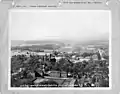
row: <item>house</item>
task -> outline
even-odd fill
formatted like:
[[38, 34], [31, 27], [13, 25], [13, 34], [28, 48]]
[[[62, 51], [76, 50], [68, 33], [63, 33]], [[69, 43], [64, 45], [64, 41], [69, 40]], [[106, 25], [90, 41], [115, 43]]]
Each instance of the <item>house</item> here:
[[47, 54], [44, 52], [38, 52], [40, 53], [36, 53], [36, 54], [41, 56], [45, 56]]
[[80, 62], [87, 61], [91, 60], [90, 59], [90, 57], [82, 58], [84, 57], [79, 57]]
[[75, 59], [77, 57], [74, 55], [73, 54], [72, 59]]
[[[51, 77], [60, 77], [60, 72], [58, 71], [49, 71], [50, 78]], [[67, 73], [63, 71], [61, 73], [61, 77], [64, 78], [68, 77], [67, 76]]]
[[73, 60], [73, 63], [77, 63], [81, 62], [81, 60]]
[[93, 60], [98, 60], [98, 57], [95, 53], [92, 57]]
[[62, 60], [62, 57], [60, 56], [59, 57], [55, 57], [57, 63], [61, 58]]

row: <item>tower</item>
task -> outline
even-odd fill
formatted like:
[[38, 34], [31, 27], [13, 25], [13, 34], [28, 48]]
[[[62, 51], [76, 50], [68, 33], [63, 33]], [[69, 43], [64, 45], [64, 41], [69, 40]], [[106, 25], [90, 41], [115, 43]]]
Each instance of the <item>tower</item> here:
[[102, 49], [98, 49], [98, 52], [100, 56], [101, 60], [104, 60], [103, 56], [104, 52], [104, 50]]

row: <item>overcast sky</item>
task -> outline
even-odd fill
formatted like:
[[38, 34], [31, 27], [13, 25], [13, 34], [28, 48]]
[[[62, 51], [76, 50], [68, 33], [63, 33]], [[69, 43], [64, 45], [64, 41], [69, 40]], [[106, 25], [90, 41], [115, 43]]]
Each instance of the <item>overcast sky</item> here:
[[86, 11], [88, 10], [82, 11], [48, 11], [42, 10], [34, 11], [36, 10], [30, 11], [32, 10], [25, 11], [21, 11], [11, 10], [10, 15], [10, 29], [11, 39], [14, 40], [36, 40], [51, 39], [55, 40], [58, 39], [77, 40], [91, 40], [89, 39], [96, 40], [108, 40], [109, 29], [110, 17], [110, 12], [108, 11], [97, 11], [99, 10], [93, 11], [92, 10]]

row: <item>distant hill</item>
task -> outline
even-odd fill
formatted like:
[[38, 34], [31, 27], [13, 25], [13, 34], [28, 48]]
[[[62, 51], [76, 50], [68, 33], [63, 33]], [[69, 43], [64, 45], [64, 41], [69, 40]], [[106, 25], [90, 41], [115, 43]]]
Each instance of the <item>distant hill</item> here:
[[79, 42], [81, 43], [77, 42], [75, 45], [77, 46], [78, 45], [84, 46], [91, 45], [109, 45], [109, 41], [105, 40], [89, 40], [91, 41]]
[[64, 46], [64, 43], [58, 41], [44, 40], [33, 40], [29, 41], [19, 40], [12, 40], [11, 42], [11, 46], [23, 46], [36, 45], [40, 45], [53, 44]]
[[47, 44], [55, 44], [64, 46], [64, 43], [63, 43], [59, 41], [47, 40], [36, 40], [34, 41], [25, 41], [26, 44], [34, 44], [32, 45], [37, 44], [42, 44], [40, 45], [44, 44], [42, 45]]
[[104, 45], [108, 45], [109, 43], [109, 41], [107, 40], [93, 40], [85, 41], [81, 41], [77, 40], [79, 41], [69, 40], [31, 40], [27, 41], [21, 40], [12, 40], [11, 42], [11, 46], [18, 46], [22, 45], [20, 46], [25, 45], [34, 45], [41, 44], [39, 45], [50, 44], [59, 44], [63, 46], [68, 45], [68, 44], [71, 45], [94, 45], [97, 44], [95, 45], [99, 44], [103, 45], [102, 44]]
[[[103, 40], [93, 40], [81, 42], [82, 41], [77, 41], [63, 40], [58, 41], [60, 40], [53, 41], [55, 40], [33, 40], [29, 41], [15, 40], [16, 41], [11, 41], [12, 50], [13, 49], [19, 49], [17, 48], [22, 49], [33, 49], [31, 50], [40, 49], [50, 49], [48, 50], [58, 49], [63, 51], [64, 50], [69, 50], [67, 51], [75, 50], [77, 51], [78, 49], [78, 51], [82, 48], [80, 47], [90, 46], [99, 47], [97, 48], [101, 47], [105, 46], [103, 47], [108, 48], [109, 46], [109, 41]], [[67, 46], [71, 46], [73, 48], [64, 48]]]
[[21, 41], [15, 40], [17, 41], [11, 41], [12, 50], [20, 49], [25, 50], [34, 50], [32, 51], [39, 50], [44, 50], [42, 49], [53, 50], [58, 49], [64, 46], [65, 46], [64, 43], [58, 41], [54, 41], [46, 40], [45, 41], [37, 40], [33, 41], [35, 40], [29, 41]]
[[55, 45], [51, 44], [52, 45], [48, 44], [45, 44], [47, 45], [36, 45], [22, 46], [16, 46], [12, 47], [12, 50], [18, 50], [16, 49], [22, 50], [26, 50], [37, 51], [40, 50], [38, 51], [42, 50], [41, 51], [46, 49], [47, 50], [52, 50], [59, 49], [61, 47], [59, 45]]

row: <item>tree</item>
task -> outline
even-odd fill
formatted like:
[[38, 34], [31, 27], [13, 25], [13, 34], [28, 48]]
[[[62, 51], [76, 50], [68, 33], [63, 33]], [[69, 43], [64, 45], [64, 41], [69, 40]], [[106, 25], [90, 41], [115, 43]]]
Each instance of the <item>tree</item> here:
[[60, 73], [60, 78], [61, 76], [61, 72], [65, 70], [65, 64], [67, 63], [66, 59], [62, 59], [64, 58], [60, 59], [57, 65], [57, 69], [58, 69]]
[[93, 55], [94, 54], [90, 53], [84, 52], [82, 55], [82, 57], [86, 58], [85, 57]]
[[78, 78], [80, 73], [81, 74], [82, 71], [83, 73], [83, 65], [80, 61], [79, 63], [74, 64], [73, 69], [73, 74], [77, 76]]

